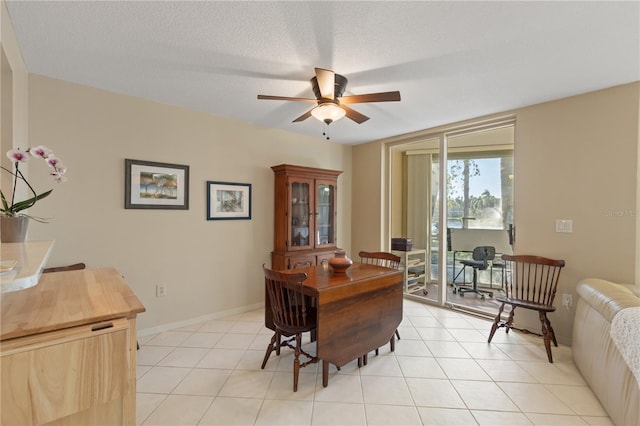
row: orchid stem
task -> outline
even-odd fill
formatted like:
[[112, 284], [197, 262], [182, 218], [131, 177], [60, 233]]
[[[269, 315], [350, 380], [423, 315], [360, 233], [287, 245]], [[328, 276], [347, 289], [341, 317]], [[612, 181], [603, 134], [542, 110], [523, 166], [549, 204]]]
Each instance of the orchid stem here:
[[[15, 194], [17, 186], [17, 182], [18, 178], [24, 181], [27, 186], [34, 195], [34, 197], [37, 197], [37, 194], [30, 184], [28, 182], [20, 170], [19, 171], [18, 162], [15, 162], [15, 172], [12, 171], [2, 166], [0, 166], [1, 169], [6, 171], [14, 176], [14, 181], [11, 199], [11, 209], [13, 209], [15, 202]], [[33, 206], [35, 203], [35, 201], [29, 205], [29, 207]]]
[[[34, 195], [33, 202], [27, 208], [31, 207], [32, 206], [36, 203], [37, 199], [37, 194], [35, 191], [26, 179], [20, 170], [16, 167], [16, 175], [19, 174], [21, 179], [22, 179]], [[12, 208], [13, 206], [13, 195], [12, 197]], [[14, 194], [15, 192], [15, 183], [14, 185]], [[17, 175], [16, 178], [17, 180]]]

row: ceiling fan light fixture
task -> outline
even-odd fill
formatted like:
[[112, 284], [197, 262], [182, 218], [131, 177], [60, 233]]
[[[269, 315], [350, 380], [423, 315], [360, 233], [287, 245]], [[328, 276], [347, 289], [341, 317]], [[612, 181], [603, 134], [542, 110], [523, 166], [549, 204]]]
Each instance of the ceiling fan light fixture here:
[[328, 124], [338, 120], [346, 115], [346, 111], [338, 105], [334, 103], [330, 102], [326, 102], [320, 104], [311, 111], [311, 115], [317, 119]]

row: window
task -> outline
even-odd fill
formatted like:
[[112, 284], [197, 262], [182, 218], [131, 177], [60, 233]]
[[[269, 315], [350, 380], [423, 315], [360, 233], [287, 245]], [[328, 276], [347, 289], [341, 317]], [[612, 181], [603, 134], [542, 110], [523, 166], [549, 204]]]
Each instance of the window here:
[[[448, 209], [447, 222], [448, 228], [481, 229], [506, 229], [513, 219], [512, 189], [513, 175], [513, 150], [503, 150], [505, 151], [452, 153], [448, 156], [447, 167], [447, 205]], [[438, 165], [435, 157], [432, 169], [437, 173]], [[433, 217], [437, 217], [437, 205]]]

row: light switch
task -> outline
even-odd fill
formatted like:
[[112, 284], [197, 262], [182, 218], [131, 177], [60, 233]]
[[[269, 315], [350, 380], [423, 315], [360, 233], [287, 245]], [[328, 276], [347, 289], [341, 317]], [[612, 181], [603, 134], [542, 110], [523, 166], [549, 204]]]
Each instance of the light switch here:
[[573, 224], [572, 220], [568, 219], [557, 219], [555, 222], [555, 230], [556, 232], [565, 233], [572, 233], [573, 231]]

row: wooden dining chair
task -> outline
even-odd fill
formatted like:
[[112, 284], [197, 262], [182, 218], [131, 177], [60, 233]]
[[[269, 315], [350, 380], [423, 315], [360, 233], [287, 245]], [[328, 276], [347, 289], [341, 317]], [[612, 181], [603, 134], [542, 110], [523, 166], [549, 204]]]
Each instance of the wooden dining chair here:
[[[267, 348], [261, 368], [264, 369], [271, 353], [275, 351], [279, 356], [281, 346], [287, 346], [294, 350], [293, 376], [293, 391], [297, 392], [299, 372], [300, 368], [319, 361], [317, 357], [310, 354], [302, 349], [302, 333], [316, 330], [316, 309], [307, 302], [303, 292], [303, 284], [307, 277], [306, 273], [302, 272], [294, 273], [284, 273], [268, 269], [263, 266], [265, 278], [266, 292], [270, 301], [274, 325], [276, 330]], [[304, 355], [308, 360], [300, 363], [300, 355]], [[282, 336], [290, 336], [283, 341]]]
[[[501, 258], [506, 262], [505, 279], [505, 296], [496, 296], [495, 300], [502, 303], [492, 326], [488, 340], [489, 344], [498, 328], [505, 327], [507, 334], [511, 328], [526, 333], [534, 334], [543, 337], [549, 363], [553, 362], [550, 344], [552, 341], [556, 347], [558, 346], [554, 331], [546, 314], [555, 311], [554, 300], [561, 270], [565, 265], [565, 261], [530, 255], [505, 255]], [[525, 309], [534, 310], [538, 312], [541, 325], [541, 333], [536, 333], [522, 328], [518, 328], [513, 325], [515, 311], [517, 307]], [[507, 321], [502, 320], [501, 316], [506, 305], [510, 305], [511, 309]]]
[[78, 263], [74, 264], [63, 266], [44, 268], [42, 272], [44, 273], [61, 272], [66, 271], [81, 270], [85, 269], [86, 265], [83, 263]]
[[393, 253], [387, 252], [374, 252], [360, 251], [359, 254], [362, 264], [372, 264], [389, 268], [395, 269], [399, 269], [401, 258]]
[[[360, 262], [364, 264], [371, 264], [399, 270], [401, 259], [399, 256], [389, 252], [375, 252], [359, 251]], [[390, 349], [393, 353], [395, 349], [395, 338], [400, 339], [399, 331], [396, 328], [395, 334], [391, 337], [390, 344]], [[358, 359], [358, 365], [367, 364], [367, 353], [360, 359]], [[375, 351], [376, 355], [380, 354], [378, 347]]]

